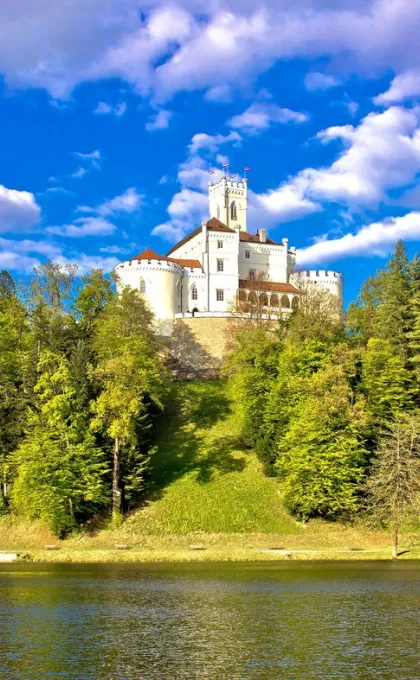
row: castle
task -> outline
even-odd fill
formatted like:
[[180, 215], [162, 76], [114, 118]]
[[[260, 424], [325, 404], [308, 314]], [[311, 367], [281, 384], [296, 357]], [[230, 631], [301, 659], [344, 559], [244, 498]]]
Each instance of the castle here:
[[209, 210], [210, 218], [172, 247], [166, 255], [160, 255], [149, 248], [128, 260], [117, 265], [116, 272], [122, 284], [135, 288], [144, 295], [162, 328], [162, 333], [170, 335], [175, 320], [193, 317], [227, 317], [232, 315], [232, 305], [238, 298], [245, 301], [255, 295], [252, 284], [252, 280], [258, 280], [258, 291], [263, 290], [261, 299], [268, 312], [288, 313], [298, 304], [302, 279], [311, 284], [319, 283], [342, 301], [343, 279], [340, 273], [329, 271], [309, 271], [297, 273], [295, 269], [296, 249], [289, 246], [287, 237], [278, 243], [268, 237], [265, 229], [259, 229], [255, 235], [247, 231], [248, 178], [236, 182], [224, 175], [216, 182], [209, 181]]

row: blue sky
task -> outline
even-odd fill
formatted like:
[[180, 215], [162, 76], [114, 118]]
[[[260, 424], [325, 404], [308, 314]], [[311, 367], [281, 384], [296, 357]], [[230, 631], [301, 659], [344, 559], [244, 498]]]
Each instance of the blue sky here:
[[106, 270], [149, 245], [162, 254], [207, 215], [207, 174], [229, 160], [229, 172], [241, 174], [244, 166], [250, 166], [249, 229], [266, 228], [273, 239], [288, 238], [298, 249], [299, 266], [315, 269], [334, 269], [345, 273], [346, 300], [354, 298], [364, 278], [383, 265], [398, 238], [404, 238], [411, 255], [420, 247], [420, 63], [417, 32], [420, 19], [419, 0], [311, 0], [268, 0], [264, 3], [230, 0], [169, 2], [126, 0], [22, 0], [19, 4], [4, 0], [0, 7], [0, 23], [3, 35], [0, 47], [0, 266], [21, 277], [48, 257], [60, 263], [77, 262], [82, 272], [102, 265]]

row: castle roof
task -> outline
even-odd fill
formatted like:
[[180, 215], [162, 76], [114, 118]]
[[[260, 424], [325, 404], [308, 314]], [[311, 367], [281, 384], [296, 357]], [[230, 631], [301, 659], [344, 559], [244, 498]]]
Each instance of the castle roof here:
[[164, 256], [158, 254], [150, 248], [146, 248], [146, 249], [136, 256], [133, 257], [132, 260], [150, 260], [167, 261], [178, 264], [183, 267], [196, 268], [203, 268], [199, 260], [193, 259], [172, 258]]
[[295, 293], [299, 295], [300, 291], [290, 283], [281, 283], [266, 281], [251, 280], [239, 280], [239, 289], [245, 289], [249, 290], [252, 288], [263, 291], [266, 290], [275, 292], [290, 293]]
[[[218, 232], [235, 233], [235, 230], [230, 228], [218, 219], [213, 216], [206, 224], [208, 230]], [[201, 233], [202, 230], [201, 225], [187, 235], [170, 249], [167, 254], [168, 256], [173, 252], [182, 246], [197, 235]], [[239, 231], [239, 241], [260, 243], [261, 242], [258, 234], [253, 234], [243, 231]], [[267, 237], [265, 243], [272, 245], [282, 245]]]

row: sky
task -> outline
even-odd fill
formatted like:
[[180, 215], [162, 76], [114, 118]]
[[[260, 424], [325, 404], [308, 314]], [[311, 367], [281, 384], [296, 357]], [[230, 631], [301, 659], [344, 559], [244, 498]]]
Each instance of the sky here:
[[243, 167], [250, 167], [248, 229], [266, 228], [272, 240], [286, 238], [296, 247], [299, 268], [338, 270], [344, 274], [347, 301], [355, 298], [364, 279], [384, 265], [399, 237], [403, 239], [411, 256], [420, 248], [420, 52], [418, 48], [419, 0], [268, 0], [258, 3], [247, 0], [185, 0], [177, 2], [125, 0], [1, 0], [0, 11], [0, 267], [21, 278], [46, 259], [79, 264], [81, 274], [96, 266], [108, 270], [148, 246], [162, 254], [208, 216], [207, 184], [227, 161], [230, 173], [242, 177]]

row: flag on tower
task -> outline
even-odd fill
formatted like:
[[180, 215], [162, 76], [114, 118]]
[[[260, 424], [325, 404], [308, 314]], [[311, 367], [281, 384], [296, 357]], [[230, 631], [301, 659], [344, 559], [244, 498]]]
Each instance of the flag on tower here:
[[249, 167], [244, 167], [244, 171], [247, 172], [252, 168]]
[[210, 169], [209, 174], [214, 174], [215, 172], [215, 170], [211, 170]]
[[236, 177], [237, 176], [236, 172], [235, 174], [231, 174], [230, 176], [232, 179]]
[[222, 167], [224, 168], [228, 167], [229, 163], [226, 163], [222, 164]]

